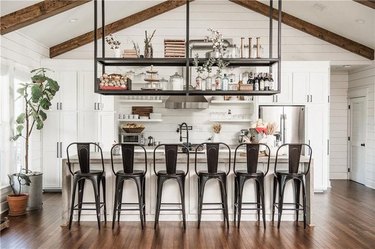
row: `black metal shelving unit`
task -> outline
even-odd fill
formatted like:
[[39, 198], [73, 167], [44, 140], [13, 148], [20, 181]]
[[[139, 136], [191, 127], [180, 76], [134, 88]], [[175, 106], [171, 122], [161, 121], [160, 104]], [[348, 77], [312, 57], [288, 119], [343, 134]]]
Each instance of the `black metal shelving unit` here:
[[[210, 90], [183, 90], [179, 91], [169, 90], [160, 90], [156, 91], [148, 90], [101, 90], [97, 81], [94, 81], [95, 87], [95, 92], [104, 95], [169, 95], [204, 95], [208, 96], [219, 95], [265, 95], [263, 96], [278, 94], [281, 90], [281, 28], [282, 6], [282, 0], [278, 0], [277, 37], [277, 58], [273, 58], [273, 0], [269, 0], [269, 58], [237, 58], [229, 59], [223, 58], [223, 61], [229, 62], [231, 67], [269, 67], [269, 72], [272, 73], [273, 66], [277, 65], [277, 90], [273, 91], [222, 91], [218, 90], [214, 91]], [[193, 66], [193, 58], [189, 58], [190, 24], [190, 1], [186, 0], [186, 49], [185, 53], [187, 58], [114, 58], [105, 56], [105, 41], [103, 38], [101, 44], [102, 48], [101, 56], [98, 56], [98, 35], [105, 34], [105, 0], [94, 0], [94, 30], [98, 30], [94, 33], [94, 72], [95, 78], [98, 78], [98, 67], [101, 67], [101, 72], [104, 73], [107, 67], [112, 67], [125, 66], [129, 67], [140, 66], [164, 66], [185, 67], [185, 89], [189, 89], [190, 81], [190, 67]], [[98, 29], [98, 1], [101, 1], [101, 28]], [[207, 58], [200, 58], [198, 63], [203, 64]]]

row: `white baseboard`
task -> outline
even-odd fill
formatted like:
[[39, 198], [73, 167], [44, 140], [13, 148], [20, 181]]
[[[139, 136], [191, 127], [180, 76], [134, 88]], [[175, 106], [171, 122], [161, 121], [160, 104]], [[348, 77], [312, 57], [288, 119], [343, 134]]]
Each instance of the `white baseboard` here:
[[333, 180], [347, 180], [348, 178], [348, 176], [346, 172], [342, 173], [330, 173], [330, 179]]

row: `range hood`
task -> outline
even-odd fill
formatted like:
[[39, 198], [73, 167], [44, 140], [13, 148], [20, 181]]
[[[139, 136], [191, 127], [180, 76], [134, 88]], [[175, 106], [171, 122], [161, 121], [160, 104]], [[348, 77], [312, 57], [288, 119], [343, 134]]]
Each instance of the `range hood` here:
[[165, 104], [165, 108], [170, 109], [207, 109], [209, 105], [208, 102], [204, 96], [171, 96], [166, 100]]

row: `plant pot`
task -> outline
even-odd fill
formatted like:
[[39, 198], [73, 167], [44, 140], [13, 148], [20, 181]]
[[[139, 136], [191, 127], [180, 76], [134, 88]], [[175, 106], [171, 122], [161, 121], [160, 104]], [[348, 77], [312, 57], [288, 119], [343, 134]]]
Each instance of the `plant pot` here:
[[9, 209], [9, 216], [18, 216], [25, 215], [26, 213], [26, 209], [28, 201], [28, 195], [26, 194], [22, 194], [18, 195], [8, 195], [7, 198]]
[[[29, 211], [41, 209], [43, 204], [42, 199], [43, 190], [42, 186], [43, 182], [43, 173], [39, 172], [33, 172], [32, 174], [28, 174], [28, 178], [29, 177], [31, 182], [29, 186], [22, 185], [21, 192], [26, 193], [28, 194], [29, 198], [27, 209]], [[18, 191], [19, 191], [19, 185], [17, 184], [17, 180], [15, 180], [15, 184], [14, 188]], [[16, 177], [18, 176], [14, 176], [12, 177]]]

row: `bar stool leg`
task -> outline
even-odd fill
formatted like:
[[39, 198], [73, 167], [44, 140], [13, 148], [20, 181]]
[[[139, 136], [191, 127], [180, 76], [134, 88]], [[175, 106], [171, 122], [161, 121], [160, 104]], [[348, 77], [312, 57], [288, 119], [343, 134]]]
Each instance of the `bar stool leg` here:
[[295, 202], [296, 212], [295, 210], [296, 216], [296, 223], [298, 224], [299, 217], [297, 216], [299, 216], [299, 212], [298, 208], [299, 210], [300, 198], [300, 183], [301, 183], [299, 179], [294, 179], [294, 192]]
[[198, 176], [199, 186], [198, 204], [198, 228], [200, 228], [201, 219], [202, 213], [203, 200], [204, 194], [205, 185], [208, 179], [209, 178], [207, 178], [203, 176]]
[[85, 179], [83, 178], [79, 181], [78, 182], [78, 224], [80, 224], [81, 213], [83, 198], [84, 191]]
[[145, 224], [146, 224], [146, 207], [145, 202], [146, 204], [145, 199], [145, 176], [143, 176], [142, 179], [142, 190], [143, 206], [143, 217], [144, 215], [143, 219]]
[[91, 177], [89, 179], [92, 183], [94, 192], [96, 208], [97, 221], [98, 225], [98, 229], [100, 230], [100, 201], [98, 189], [98, 185], [95, 183], [97, 183], [95, 178]]
[[120, 221], [120, 217], [122, 206], [123, 191], [123, 187], [125, 179], [123, 178], [119, 178], [118, 187], [118, 204], [117, 208], [118, 214], [118, 224]]
[[104, 174], [102, 177], [102, 183], [103, 195], [103, 199], [104, 213], [104, 217], [105, 225], [107, 221], [107, 217], [106, 202], [106, 180]]
[[303, 212], [304, 224], [304, 228], [305, 230], [307, 225], [306, 222], [306, 193], [305, 184], [303, 180], [302, 182], [302, 193], [303, 197], [302, 195], [303, 199]]
[[274, 218], [275, 208], [276, 197], [277, 189], [278, 181], [276, 176], [274, 176], [273, 187], [273, 198], [272, 213], [272, 222], [274, 222]]
[[156, 210], [155, 219], [154, 228], [155, 230], [157, 226], [159, 221], [160, 210], [162, 198], [162, 190], [164, 181], [165, 181], [163, 177], [159, 176], [157, 178], [157, 197]]
[[238, 223], [237, 227], [240, 228], [240, 224], [242, 212], [242, 205], [243, 191], [245, 180], [243, 177], [239, 177], [239, 181], [238, 182], [239, 186], [238, 193]]
[[77, 185], [79, 178], [78, 180], [77, 176], [74, 176], [73, 190], [72, 192], [71, 207], [70, 212], [69, 227], [68, 226], [69, 230], [70, 230], [72, 222], [74, 209], [75, 198], [76, 188], [77, 190]]
[[119, 178], [117, 174], [116, 177], [115, 191], [114, 202], [113, 214], [112, 225], [112, 229], [114, 229], [114, 226], [116, 218], [116, 214], [118, 206], [118, 202], [119, 188]]
[[278, 228], [280, 228], [281, 219], [283, 208], [283, 202], [284, 192], [286, 184], [286, 180], [282, 178], [281, 179], [279, 189], [279, 194], [278, 215]]
[[139, 178], [134, 178], [137, 187], [138, 199], [139, 209], [140, 215], [141, 227], [143, 231], [144, 226], [144, 222], [143, 217], [144, 217], [143, 212], [143, 201], [142, 190], [142, 186], [141, 179]]
[[256, 195], [256, 199], [257, 205], [256, 203], [257, 211], [257, 219], [259, 223], [260, 221], [260, 188], [259, 183], [256, 179], [255, 181]]
[[180, 178], [182, 179], [177, 179], [180, 189], [181, 203], [182, 207], [183, 223], [184, 230], [186, 230], [186, 222], [185, 205], [185, 178], [184, 176]]
[[234, 188], [235, 186], [234, 195], [234, 225], [236, 225], [237, 212], [238, 202], [238, 176], [235, 176], [235, 181]]
[[224, 224], [226, 221], [225, 200], [225, 191], [223, 186], [224, 184], [223, 182], [224, 180], [220, 178], [218, 179], [219, 181], [220, 188], [221, 200], [221, 204], [222, 208], [223, 218]]
[[225, 216], [224, 223], [226, 220], [227, 228], [229, 228], [228, 206], [227, 199], [227, 191], [226, 178], [226, 174], [222, 179], [223, 196], [224, 198], [223, 197], [224, 209], [224, 218]]
[[263, 179], [265, 178], [259, 178], [260, 193], [261, 201], [262, 210], [262, 214], [264, 229], [266, 228], [266, 220], [265, 209], [264, 192], [264, 181]]

